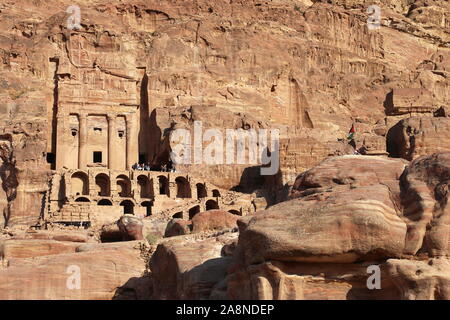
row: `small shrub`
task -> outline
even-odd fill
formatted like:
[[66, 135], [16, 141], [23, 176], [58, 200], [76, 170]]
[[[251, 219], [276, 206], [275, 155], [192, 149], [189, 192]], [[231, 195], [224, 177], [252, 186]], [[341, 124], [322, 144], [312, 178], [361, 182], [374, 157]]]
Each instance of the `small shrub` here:
[[148, 234], [146, 237], [146, 239], [150, 245], [153, 245], [157, 243], [159, 238], [159, 237], [155, 236], [157, 235], [152, 234]]

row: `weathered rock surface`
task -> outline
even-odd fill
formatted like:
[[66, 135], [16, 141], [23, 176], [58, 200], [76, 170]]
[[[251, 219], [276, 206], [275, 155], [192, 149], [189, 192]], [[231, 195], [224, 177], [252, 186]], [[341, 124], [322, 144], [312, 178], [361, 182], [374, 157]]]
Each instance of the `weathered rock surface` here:
[[[299, 176], [293, 188], [292, 195], [295, 199], [281, 203], [239, 221], [240, 236], [233, 263], [229, 270], [227, 296], [234, 299], [384, 299], [448, 299], [449, 227], [447, 210], [450, 152], [443, 152], [421, 157], [407, 165], [403, 160], [348, 156], [331, 158]], [[366, 284], [368, 277], [366, 270], [368, 265], [379, 265], [381, 269], [381, 290], [369, 290]]]
[[[145, 268], [145, 263], [139, 250], [124, 248], [120, 250], [108, 250], [63, 254], [27, 259], [11, 259], [7, 268], [0, 270], [0, 299], [32, 299], [63, 299], [80, 299], [84, 300], [101, 299], [112, 299], [115, 295], [118, 288], [129, 285], [132, 278], [142, 278]], [[148, 292], [151, 288], [128, 288], [137, 293]], [[74, 279], [78, 274], [80, 278], [79, 287], [77, 286], [78, 282]], [[136, 298], [142, 299], [149, 298], [141, 295]]]
[[[209, 299], [214, 286], [225, 278], [227, 269], [231, 261], [231, 257], [222, 257], [221, 253], [224, 245], [224, 241], [230, 241], [229, 236], [226, 240], [222, 240], [223, 238], [213, 238], [197, 241], [174, 238], [172, 238], [159, 245], [150, 260], [150, 266], [152, 274], [154, 299]], [[231, 234], [230, 237], [234, 238], [238, 234]]]
[[394, 157], [400, 157], [408, 160], [412, 160], [424, 155], [428, 155], [440, 151], [450, 151], [450, 119], [446, 117], [411, 117], [401, 121], [390, 129], [387, 140], [389, 153]]
[[74, 253], [76, 249], [80, 244], [78, 243], [57, 241], [53, 240], [4, 240], [0, 242], [0, 258], [6, 259], [8, 260], [14, 258], [28, 258], [42, 256], [59, 254], [68, 253]]
[[407, 300], [450, 300], [450, 261], [447, 259], [432, 259], [428, 261], [421, 261], [401, 260], [391, 259], [386, 262], [386, 267], [393, 282], [401, 294], [400, 298]]

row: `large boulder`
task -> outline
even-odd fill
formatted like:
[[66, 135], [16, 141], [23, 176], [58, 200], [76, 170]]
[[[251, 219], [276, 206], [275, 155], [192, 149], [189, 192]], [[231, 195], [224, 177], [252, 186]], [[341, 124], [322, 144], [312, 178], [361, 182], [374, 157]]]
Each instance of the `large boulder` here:
[[[111, 299], [116, 296], [117, 289], [124, 286], [135, 293], [133, 297], [140, 299], [148, 298], [149, 286], [146, 290], [139, 285], [139, 281], [131, 281], [131, 279], [141, 279], [145, 270], [145, 262], [142, 258], [140, 250], [125, 248], [118, 250], [107, 250], [62, 254], [24, 259], [9, 259], [8, 268], [0, 270], [0, 299], [31, 300], [39, 299], [52, 300], [68, 300], [79, 299], [84, 300]], [[77, 280], [78, 275], [80, 280]]]
[[205, 231], [209, 231], [218, 230], [237, 227], [236, 221], [237, 221], [239, 217], [226, 211], [218, 210], [211, 210], [202, 212], [195, 215], [192, 219], [193, 228], [192, 232], [197, 233]]
[[431, 155], [420, 157], [411, 163], [402, 177], [402, 202], [404, 219], [408, 225], [408, 234], [406, 240], [406, 252], [413, 255], [418, 254], [424, 254], [433, 257], [450, 257], [450, 209], [448, 205], [449, 196], [450, 174], [450, 152], [442, 152]]
[[183, 219], [172, 219], [167, 225], [164, 237], [171, 237], [190, 234], [192, 230], [192, 221], [188, 221]]
[[222, 257], [221, 254], [224, 244], [236, 238], [237, 234], [233, 233], [228, 237], [221, 239], [209, 238], [209, 239], [197, 241], [191, 238], [176, 237], [159, 244], [150, 261], [150, 266], [153, 278], [153, 299], [208, 299], [214, 287], [225, 279], [227, 269], [231, 261], [231, 257]]
[[397, 159], [393, 160], [381, 157], [359, 156], [330, 157], [317, 166], [298, 176], [291, 193], [292, 200], [278, 204], [258, 213], [245, 223], [241, 221], [241, 232], [239, 240], [247, 264], [261, 263], [267, 260], [350, 263], [358, 260], [388, 257], [401, 257], [403, 250], [407, 227], [400, 217], [401, 213], [398, 208], [400, 191], [399, 181], [407, 162]]
[[409, 160], [413, 160], [421, 156], [431, 154], [437, 152], [450, 150], [450, 118], [444, 117], [437, 117], [426, 116], [422, 117], [413, 117], [402, 120], [390, 129], [387, 138], [387, 145], [389, 154], [394, 157], [400, 157]]
[[132, 215], [123, 215], [117, 222], [118, 227], [124, 241], [140, 240], [144, 239], [143, 235], [143, 231], [144, 225], [142, 220]]
[[394, 205], [390, 200], [390, 193], [388, 188], [384, 186], [368, 186], [354, 189], [343, 188], [319, 195], [323, 200], [310, 202], [300, 199], [296, 199], [281, 203], [255, 215], [249, 222], [240, 235], [239, 244], [243, 248], [246, 264], [262, 263], [266, 260], [296, 261], [313, 262], [333, 262], [350, 263], [358, 260], [388, 257], [400, 257], [403, 252], [407, 226], [398, 216]]

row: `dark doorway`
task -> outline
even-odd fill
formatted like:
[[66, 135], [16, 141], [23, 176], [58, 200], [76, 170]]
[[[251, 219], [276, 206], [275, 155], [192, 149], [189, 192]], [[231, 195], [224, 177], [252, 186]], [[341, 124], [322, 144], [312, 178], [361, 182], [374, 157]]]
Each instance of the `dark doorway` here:
[[219, 207], [216, 201], [212, 200], [208, 200], [206, 203], [206, 210], [209, 211], [207, 210], [212, 210], [219, 209]]
[[134, 214], [134, 203], [129, 200], [125, 200], [120, 203], [121, 207], [122, 205], [124, 209], [123, 213], [126, 214]]
[[146, 208], [146, 216], [148, 217], [152, 215], [152, 209], [153, 203], [150, 201], [145, 201], [141, 203], [142, 206]]

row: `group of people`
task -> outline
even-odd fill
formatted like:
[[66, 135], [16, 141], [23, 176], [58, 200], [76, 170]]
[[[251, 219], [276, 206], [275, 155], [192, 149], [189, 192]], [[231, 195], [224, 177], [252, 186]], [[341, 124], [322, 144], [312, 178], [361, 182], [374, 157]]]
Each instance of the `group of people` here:
[[141, 163], [135, 163], [132, 167], [133, 170], [144, 171], [151, 171], [170, 172], [175, 172], [175, 167], [172, 161], [170, 159], [169, 162], [166, 164], [155, 166], [150, 166], [150, 164], [149, 163], [145, 164], [144, 163], [140, 164]]
[[151, 171], [151, 168], [149, 164], [143, 164], [135, 163], [132, 167], [133, 170], [144, 171]]

